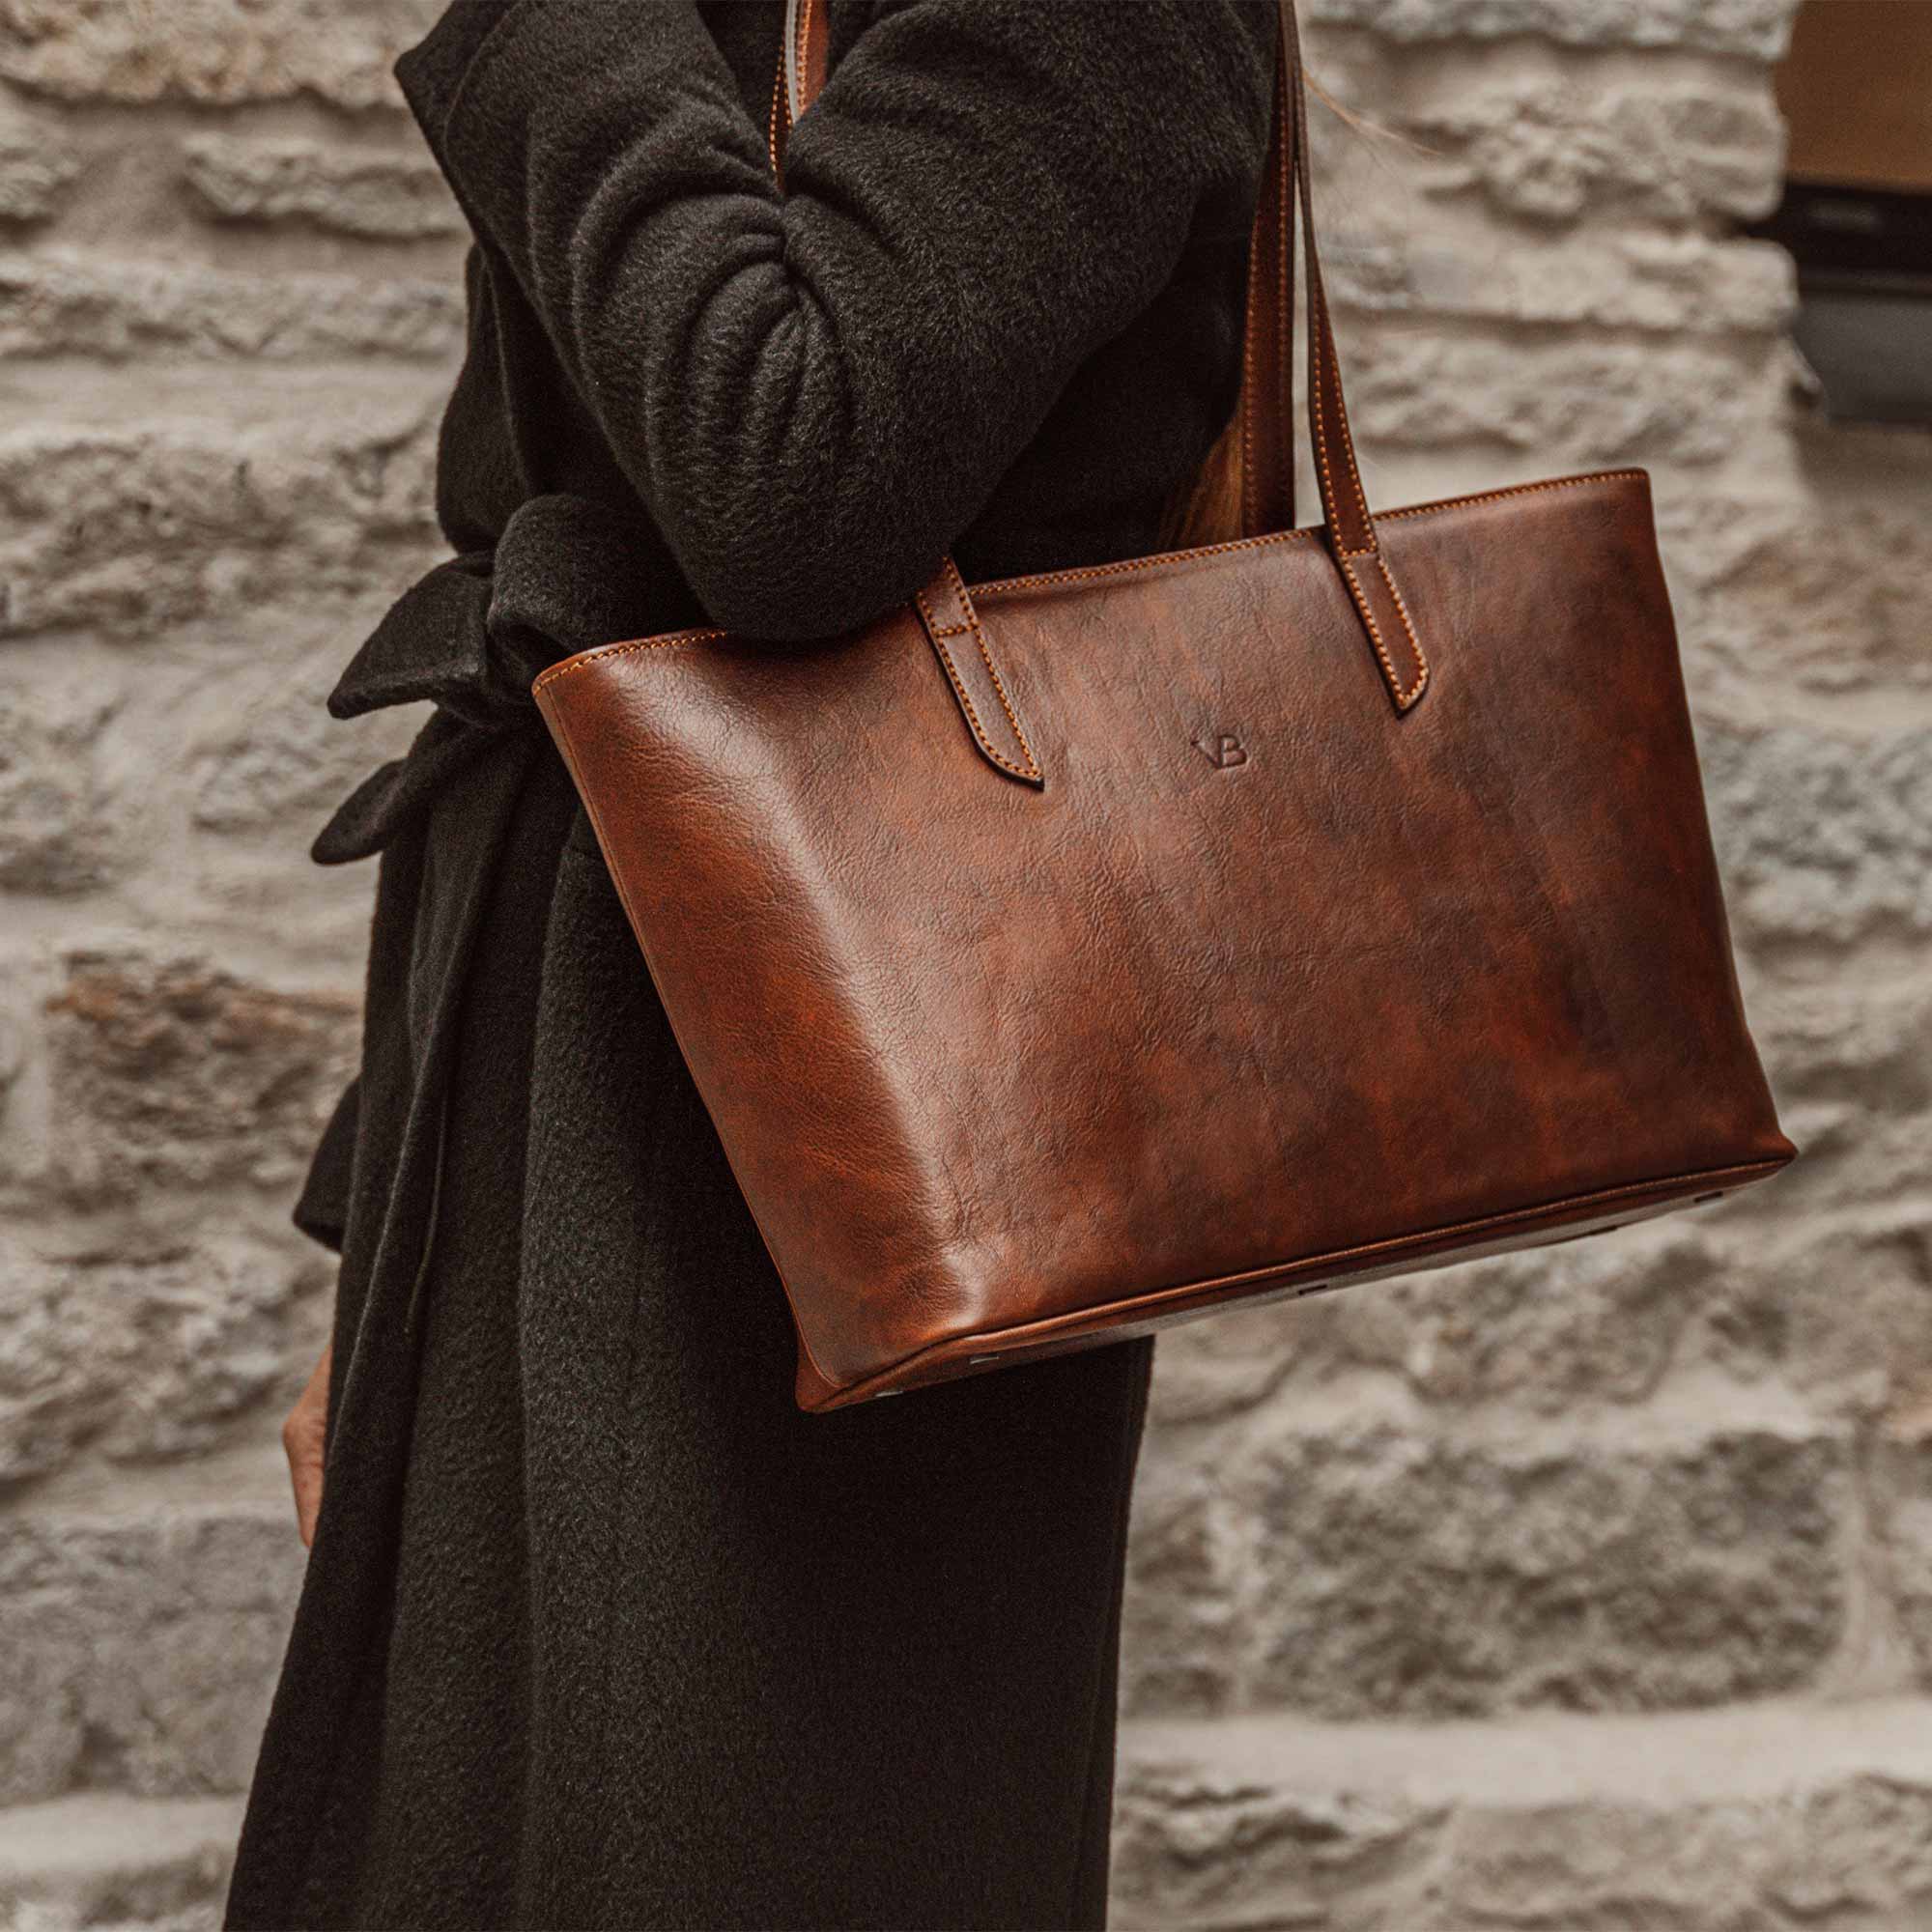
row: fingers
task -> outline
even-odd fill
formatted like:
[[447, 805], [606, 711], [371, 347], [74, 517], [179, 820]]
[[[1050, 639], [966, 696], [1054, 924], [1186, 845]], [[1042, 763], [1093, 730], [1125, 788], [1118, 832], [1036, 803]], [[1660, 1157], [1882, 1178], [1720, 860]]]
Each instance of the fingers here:
[[323, 1485], [321, 1442], [311, 1436], [289, 1442], [289, 1458], [298, 1532], [304, 1546], [312, 1546], [316, 1521], [319, 1514]]
[[326, 1346], [314, 1371], [283, 1426], [282, 1436], [290, 1469], [298, 1531], [304, 1546], [312, 1546], [323, 1492], [323, 1470], [327, 1406], [331, 1362], [331, 1349]]

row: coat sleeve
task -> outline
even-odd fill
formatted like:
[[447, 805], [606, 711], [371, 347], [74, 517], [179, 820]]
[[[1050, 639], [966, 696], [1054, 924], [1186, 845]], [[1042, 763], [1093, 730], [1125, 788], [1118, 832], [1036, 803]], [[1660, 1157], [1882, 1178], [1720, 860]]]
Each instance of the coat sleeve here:
[[1172, 276], [1205, 193], [1258, 180], [1268, 135], [1271, 43], [1238, 0], [897, 0], [860, 33], [789, 141], [782, 193], [771, 179], [764, 129], [746, 110], [727, 66], [690, 0], [460, 0], [395, 71], [470, 221], [507, 263], [613, 452], [715, 622], [771, 639], [831, 635], [906, 599], [976, 516], [1082, 361], [1130, 323]]

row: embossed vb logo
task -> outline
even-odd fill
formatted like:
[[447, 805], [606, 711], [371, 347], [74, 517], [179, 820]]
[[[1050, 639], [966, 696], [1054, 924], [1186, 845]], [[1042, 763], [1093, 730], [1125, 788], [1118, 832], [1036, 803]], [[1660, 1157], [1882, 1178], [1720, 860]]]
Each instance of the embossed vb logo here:
[[1194, 738], [1191, 742], [1219, 769], [1228, 770], [1243, 765], [1249, 761], [1249, 753], [1238, 735], [1232, 731], [1222, 730]]

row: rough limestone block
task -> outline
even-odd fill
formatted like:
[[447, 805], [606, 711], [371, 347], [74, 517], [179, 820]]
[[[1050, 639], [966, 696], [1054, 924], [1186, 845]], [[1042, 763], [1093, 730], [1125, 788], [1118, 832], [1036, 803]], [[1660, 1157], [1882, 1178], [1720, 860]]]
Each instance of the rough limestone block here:
[[1932, 1781], [1900, 1782], [1888, 1776], [1853, 1776], [1833, 1785], [1747, 1804], [1690, 1804], [1673, 1808], [1553, 1804], [1458, 1823], [1440, 1910], [1448, 1925], [1675, 1926], [1693, 1932], [1754, 1932], [1761, 1926], [1826, 1924], [1908, 1928], [1932, 1910], [1932, 1860], [1912, 1849], [1932, 1832]]
[[1218, 1713], [1236, 1707], [1255, 1634], [1244, 1626], [1261, 1564], [1260, 1524], [1251, 1509], [1204, 1472], [1182, 1466], [1154, 1434], [1144, 1451], [1133, 1502], [1126, 1605], [1122, 1650], [1124, 1706], [1139, 1711]]
[[[105, 887], [138, 892], [164, 873], [170, 922], [202, 917], [187, 904], [191, 885], [224, 897], [231, 888], [252, 895], [274, 886], [278, 870], [292, 897], [347, 884], [349, 874], [317, 874], [307, 861], [309, 843], [334, 807], [383, 760], [401, 753], [424, 718], [417, 706], [346, 724], [327, 715], [325, 696], [408, 573], [384, 569], [360, 599], [307, 608], [300, 586], [198, 637], [196, 650], [158, 663], [148, 653], [49, 639], [10, 644], [0, 684], [0, 893], [76, 902]], [[240, 910], [258, 929], [274, 916], [251, 898]], [[345, 958], [345, 980], [360, 963]]]
[[1766, 80], [1711, 69], [1693, 78], [1675, 76], [1642, 85], [1594, 84], [1582, 75], [1552, 86], [1546, 72], [1496, 81], [1405, 108], [1393, 124], [1425, 151], [1406, 170], [1417, 187], [1433, 195], [1474, 193], [1499, 213], [1542, 225], [1566, 226], [1597, 213], [1683, 223], [1710, 214], [1738, 220], [1768, 214], [1781, 192], [1784, 132]]
[[[1932, 1111], [1908, 1119], [1889, 1118], [1850, 1101], [1808, 1101], [1798, 1097], [1783, 1108], [1783, 1118], [1804, 1153], [1802, 1167], [1793, 1170], [1780, 1204], [1780, 1212], [1815, 1214], [1823, 1227], [1831, 1214], [1889, 1213], [1902, 1198], [1910, 1201], [1925, 1180], [1927, 1145], [1932, 1143]], [[1916, 1351], [1916, 1336], [1901, 1350], [1908, 1362]]]
[[1842, 432], [1848, 454], [1869, 456], [1860, 474], [1821, 476], [1818, 496], [1790, 492], [1695, 494], [1676, 489], [1659, 497], [1660, 532], [1674, 572], [1686, 587], [1684, 629], [1700, 664], [1720, 670], [1747, 694], [1791, 695], [1803, 711], [1805, 696], [1844, 696], [1871, 687], [1909, 701], [1932, 732], [1932, 651], [1926, 648], [1925, 612], [1932, 608], [1932, 522], [1923, 507], [1932, 491], [1932, 440]]
[[394, 278], [306, 271], [293, 274], [218, 270], [95, 249], [49, 249], [0, 261], [0, 359], [83, 355], [116, 363], [159, 355], [226, 361], [245, 357], [277, 363], [372, 355], [440, 362], [460, 347], [463, 328], [461, 293], [454, 279]]
[[1663, 1223], [1578, 1243], [1431, 1270], [1293, 1303], [1225, 1315], [1164, 1334], [1157, 1352], [1151, 1415], [1158, 1429], [1236, 1417], [1361, 1370], [1381, 1372], [1431, 1405], [1482, 1406], [1507, 1401], [1529, 1414], [1568, 1415], [1586, 1404], [1634, 1404], [1648, 1399], [1664, 1379], [1683, 1333], [1725, 1268], [1726, 1257], [1707, 1233], [1709, 1210], [1695, 1210]]
[[[1896, 972], [1829, 973], [1763, 990], [1750, 1007], [1758, 1047], [1776, 1092], [1815, 1110], [1820, 1104], [1868, 1129], [1889, 1116], [1917, 1126], [1932, 1114], [1932, 977], [1906, 960]], [[1822, 1149], [1806, 1141], [1804, 1164], [1786, 1177], [1796, 1186], [1810, 1188], [1810, 1170]], [[1839, 1201], [1850, 1175], [1834, 1175]]]
[[99, 756], [103, 733], [118, 709], [119, 696], [60, 679], [17, 674], [0, 688], [0, 890], [69, 897], [110, 883], [126, 862], [121, 838], [124, 820]]
[[298, 584], [308, 608], [327, 598], [367, 600], [372, 588], [401, 587], [445, 550], [431, 516], [435, 410], [424, 403], [401, 407], [377, 397], [340, 415], [302, 409], [291, 419], [228, 427], [205, 417], [127, 428], [25, 428], [0, 434], [0, 636], [84, 627], [99, 633], [147, 638], [163, 626], [260, 611]]
[[[1833, 1209], [1892, 1195], [1916, 1199], [1923, 1165], [1889, 1177], [1857, 1160], [1860, 1142], [1869, 1146], [1875, 1132], [1896, 1122], [1923, 1139], [1932, 1122], [1932, 979], [1907, 961], [1895, 973], [1829, 973], [1766, 990], [1752, 1005], [1760, 1046], [1776, 1091], [1805, 1110], [1810, 1122], [1804, 1162], [1780, 1182], [1780, 1193], [1817, 1208]], [[1833, 1160], [1834, 1149], [1852, 1154], [1849, 1166]]]
[[1884, 1699], [1822, 1708], [1781, 1703], [1652, 1719], [1543, 1717], [1482, 1724], [1319, 1724], [1247, 1718], [1221, 1724], [1134, 1723], [1123, 1728], [1114, 1852], [1112, 1922], [1126, 1932], [1302, 1926], [1336, 1932], [1790, 1932], [1826, 1925], [1851, 1932], [1901, 1932], [1932, 1921], [1932, 1707], [1912, 1699]]
[[1350, 1789], [1341, 1776], [1293, 1784], [1164, 1752], [1126, 1729], [1115, 1805], [1110, 1923], [1124, 1932], [1228, 1927], [1395, 1927], [1420, 1932], [1416, 1919], [1383, 1915], [1420, 1894], [1439, 1855], [1449, 1805], [1417, 1801], [1405, 1792]]
[[1581, 330], [1621, 329], [1662, 336], [1775, 334], [1783, 331], [1795, 311], [1796, 282], [1790, 257], [1773, 244], [1745, 241], [1713, 242], [1699, 235], [1635, 228], [1527, 242], [1499, 235], [1492, 226], [1393, 229], [1384, 221], [1367, 221], [1340, 230], [1337, 246], [1323, 251], [1330, 300], [1365, 314], [1453, 318]]
[[297, 641], [301, 654], [225, 666], [185, 701], [196, 724], [185, 772], [191, 824], [198, 833], [254, 836], [275, 840], [307, 882], [306, 846], [333, 808], [384, 759], [401, 754], [424, 719], [419, 707], [398, 707], [389, 713], [345, 722], [331, 718], [326, 707], [327, 694], [378, 614], [380, 606], [355, 618], [319, 623], [294, 611], [274, 626], [279, 637]]
[[1682, 47], [1763, 61], [1776, 60], [1784, 50], [1799, 0], [1306, 0], [1307, 18], [1317, 23], [1366, 27], [1396, 41], [1440, 41], [1465, 37], [1484, 40], [1529, 33], [1578, 46]]
[[1385, 1369], [1428, 1402], [1484, 1408], [1506, 1402], [1525, 1413], [1560, 1418], [1590, 1405], [1643, 1403], [1662, 1385], [1698, 1299], [1721, 1273], [1722, 1264], [1695, 1210], [1659, 1229], [1624, 1231], [1594, 1239], [1377, 1284], [1333, 1297], [1333, 1355], [1339, 1364]]
[[[1911, 1409], [1932, 1386], [1932, 1208], [1906, 1200], [1877, 1210], [1860, 1208], [1830, 1220], [1804, 1202], [1778, 1205], [1778, 1224], [1770, 1223], [1741, 1202], [1719, 1266], [1694, 1292], [1676, 1365], [1693, 1386], [1706, 1369], [1734, 1382], [1781, 1383], [1800, 1393], [1816, 1411], [1881, 1426]], [[1797, 1238], [1770, 1238], [1788, 1220], [1798, 1229]]]
[[1760, 335], [1626, 341], [1583, 331], [1555, 333], [1514, 326], [1463, 327], [1439, 318], [1409, 316], [1355, 325], [1350, 328], [1348, 361], [1350, 419], [1377, 451], [1505, 447], [1535, 463], [1540, 473], [1666, 461], [1694, 467], [1715, 464], [1748, 448], [1790, 380], [1790, 357], [1777, 338]]
[[1795, 724], [1751, 729], [1707, 714], [1700, 720], [1699, 749], [1732, 916], [1746, 938], [1762, 945], [1787, 940], [1846, 946], [1869, 934], [1932, 934], [1932, 723], [1908, 712], [1898, 727], [1837, 731]]
[[130, 0], [0, 0], [0, 76], [28, 91], [74, 102], [180, 100], [215, 105], [278, 100], [308, 94], [340, 107], [358, 109], [401, 103], [388, 71], [396, 55], [421, 35], [441, 10], [441, 0], [173, 0], [165, 7], [130, 4]]
[[0, 1815], [0, 1921], [15, 1932], [106, 1932], [138, 1926], [149, 1932], [216, 1932], [242, 1808], [234, 1799], [147, 1800], [95, 1793], [24, 1805]]
[[[1633, 1710], [1702, 1705], [1798, 1688], [1813, 1681], [1839, 1642], [1845, 1614], [1842, 1528], [1849, 1506], [1848, 1446], [1842, 1435], [1797, 1419], [1729, 1420], [1698, 1435], [1548, 1429], [1519, 1436], [1482, 1428], [1430, 1435], [1386, 1420], [1356, 1420], [1366, 1406], [1337, 1396], [1305, 1418], [1290, 1404], [1249, 1431], [1210, 1432], [1155, 1466], [1136, 1509], [1127, 1680], [1134, 1710], [1212, 1712], [1257, 1705], [1327, 1716], [1471, 1714], [1538, 1706]], [[1217, 1536], [1197, 1520], [1217, 1496], [1228, 1527]]]
[[344, 150], [303, 140], [271, 140], [222, 134], [202, 134], [185, 142], [184, 183], [201, 211], [219, 221], [307, 225], [326, 232], [381, 240], [413, 240], [468, 233], [466, 223], [439, 170], [425, 153]]
[[1256, 1688], [1261, 1697], [1339, 1715], [1372, 1711], [1451, 1712], [1548, 1703], [1585, 1708], [1662, 1707], [1769, 1693], [1805, 1684], [1834, 1648], [1844, 1608], [1837, 1529], [1846, 1504], [1846, 1447], [1834, 1437], [1739, 1425], [1673, 1449], [1571, 1442], [1527, 1449], [1419, 1443], [1393, 1431], [1347, 1439], [1292, 1435], [1275, 1444], [1266, 1466], [1263, 1604], [1269, 1605]]
[[251, 1505], [115, 1516], [13, 1515], [0, 1541], [0, 1602], [7, 1605], [7, 1643], [0, 1647], [0, 1734], [10, 1745], [0, 1756], [0, 1803], [57, 1796], [78, 1785], [160, 1797], [228, 1793], [245, 1788], [299, 1581], [304, 1553], [286, 1505]]
[[[1277, 1406], [1288, 1408], [1366, 1369], [1393, 1379], [1446, 1429], [1458, 1413], [1582, 1418], [1661, 1403], [1751, 1402], [1753, 1390], [1781, 1386], [1801, 1393], [1824, 1415], [1881, 1420], [1932, 1385], [1932, 1209], [1909, 1200], [1827, 1216], [1790, 1189], [1816, 1158], [1808, 1145], [1805, 1163], [1772, 1188], [1610, 1236], [1372, 1284], [1306, 1303], [1241, 1312], [1170, 1332], [1157, 1352], [1152, 1412], [1157, 1460], [1173, 1445], [1184, 1457], [1194, 1430]], [[1917, 1026], [1886, 1037], [1918, 1077], [1906, 1117], [1920, 1126], [1932, 1096], [1932, 984], [1912, 988]], [[1821, 1063], [1834, 1090], [1857, 1084], [1828, 1045]], [[1867, 1093], [1867, 1117], [1891, 1104], [1882, 1081]], [[1177, 1526], [1189, 1544], [1208, 1530], [1181, 1513]], [[1776, 1016], [1762, 1036], [1775, 1049], [1788, 1036]], [[1855, 1003], [1859, 995], [1831, 989], [1833, 1001]]]
[[10, 123], [0, 127], [0, 223], [29, 224], [49, 220], [60, 211], [85, 165], [79, 153], [57, 133], [20, 135]]
[[1908, 1396], [1880, 1435], [1871, 1480], [1876, 1500], [1879, 1541], [1887, 1589], [1915, 1660], [1920, 1685], [1932, 1686], [1932, 1373], [1922, 1369]]
[[65, 1192], [83, 1201], [123, 1199], [156, 1186], [196, 1187], [226, 1181], [286, 1191], [299, 1179], [332, 1106], [355, 1067], [360, 1003], [350, 993], [288, 990], [251, 983], [199, 959], [158, 959], [124, 952], [70, 955], [63, 986], [47, 1007], [54, 1113], [54, 1174]]
[[152, 1463], [188, 1457], [223, 1443], [234, 1421], [299, 1383], [319, 1350], [328, 1269], [323, 1257], [273, 1252], [242, 1239], [226, 1238], [193, 1249], [153, 1254], [39, 1254], [13, 1240], [0, 1250], [0, 1484], [52, 1473], [89, 1446], [115, 1463]]

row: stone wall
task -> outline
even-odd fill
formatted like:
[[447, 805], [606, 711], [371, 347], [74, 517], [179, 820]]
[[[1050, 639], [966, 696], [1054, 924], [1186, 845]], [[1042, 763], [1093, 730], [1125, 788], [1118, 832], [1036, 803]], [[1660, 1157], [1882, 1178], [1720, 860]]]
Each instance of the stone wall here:
[[[1318, 78], [1366, 128], [1318, 110], [1321, 200], [1372, 488], [1388, 503], [1599, 466], [1652, 468], [1750, 1009], [1804, 1164], [1759, 1196], [1578, 1247], [1200, 1325], [1165, 1339], [1136, 1519], [1117, 1853], [1119, 1921], [1129, 1926], [1866, 1932], [1932, 1920], [1932, 438], [1821, 426], [1787, 344], [1789, 264], [1732, 231], [1776, 199], [1781, 140], [1768, 87], [1792, 0], [1311, 0]], [[285, 1225], [293, 1179], [353, 1052], [367, 868], [319, 874], [302, 858], [322, 814], [411, 724], [329, 725], [318, 700], [385, 601], [437, 553], [428, 508], [432, 434], [460, 337], [460, 225], [386, 78], [435, 0], [0, 0], [0, 1905], [22, 1927], [209, 1922], [299, 1568], [275, 1433], [325, 1329], [329, 1272]]]

